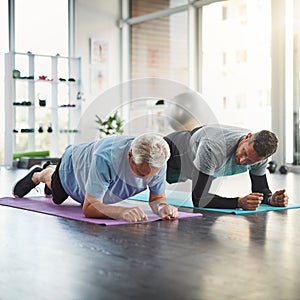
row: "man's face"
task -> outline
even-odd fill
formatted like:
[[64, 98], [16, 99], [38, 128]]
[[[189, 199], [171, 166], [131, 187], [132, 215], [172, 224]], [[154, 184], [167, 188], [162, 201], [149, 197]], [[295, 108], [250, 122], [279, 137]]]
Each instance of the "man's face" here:
[[251, 165], [256, 163], [265, 159], [264, 157], [259, 157], [254, 149], [254, 142], [249, 143], [249, 138], [250, 138], [252, 134], [250, 132], [246, 137], [242, 139], [237, 148], [235, 155], [235, 163], [239, 165]]
[[137, 177], [141, 178], [146, 182], [149, 178], [157, 175], [160, 170], [160, 168], [151, 168], [149, 164], [144, 162], [140, 164], [137, 164], [133, 161], [132, 154], [133, 153], [129, 152], [128, 157], [130, 168], [133, 174]]

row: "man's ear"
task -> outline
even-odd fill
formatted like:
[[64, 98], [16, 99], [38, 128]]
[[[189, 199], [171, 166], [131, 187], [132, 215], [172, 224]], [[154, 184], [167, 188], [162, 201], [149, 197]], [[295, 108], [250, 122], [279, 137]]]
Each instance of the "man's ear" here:
[[245, 140], [249, 139], [253, 134], [252, 133], [248, 133], [245, 137]]
[[128, 152], [127, 157], [129, 160], [132, 156], [132, 152], [131, 148]]

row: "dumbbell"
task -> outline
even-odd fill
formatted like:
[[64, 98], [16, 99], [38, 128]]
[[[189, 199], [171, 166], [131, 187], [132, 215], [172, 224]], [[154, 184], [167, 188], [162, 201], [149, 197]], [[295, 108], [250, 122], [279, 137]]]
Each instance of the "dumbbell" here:
[[284, 165], [283, 165], [279, 168], [279, 172], [282, 174], [287, 174], [288, 170], [288, 168]]
[[277, 167], [277, 163], [274, 161], [269, 161], [267, 168], [268, 169], [270, 173], [275, 173]]

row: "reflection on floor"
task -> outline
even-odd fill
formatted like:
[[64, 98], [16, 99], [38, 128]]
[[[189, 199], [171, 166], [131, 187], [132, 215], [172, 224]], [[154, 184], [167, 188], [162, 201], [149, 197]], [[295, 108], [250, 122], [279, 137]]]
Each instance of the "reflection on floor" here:
[[[228, 215], [206, 211], [201, 218], [108, 227], [81, 222], [0, 206], [0, 299], [160, 299], [298, 299], [300, 291], [299, 281], [300, 271], [300, 209], [240, 216]], [[284, 174], [268, 174], [270, 188], [274, 191], [286, 187], [290, 197], [290, 202], [300, 203], [300, 174]], [[248, 175], [239, 175], [232, 178], [223, 179], [214, 183], [214, 190], [221, 194], [228, 195], [243, 196], [250, 190]], [[11, 196], [11, 186], [29, 170], [8, 170], [0, 168], [0, 196]], [[190, 183], [168, 185], [167, 189], [189, 190]], [[38, 195], [44, 190], [41, 186], [39, 191], [33, 191], [31, 195]]]

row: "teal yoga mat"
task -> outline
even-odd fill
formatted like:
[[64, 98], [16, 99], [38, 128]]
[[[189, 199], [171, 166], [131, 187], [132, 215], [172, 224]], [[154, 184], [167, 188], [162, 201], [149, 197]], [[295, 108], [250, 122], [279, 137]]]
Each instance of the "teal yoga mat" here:
[[[179, 191], [166, 190], [166, 194], [168, 203], [177, 206], [189, 208], [193, 208], [198, 210], [207, 211], [211, 211], [225, 213], [240, 215], [245, 214], [249, 214], [265, 212], [272, 211], [278, 211], [290, 209], [300, 208], [300, 204], [290, 204], [286, 207], [278, 207], [270, 206], [265, 204], [261, 204], [256, 210], [229, 209], [205, 208], [197, 208], [193, 207], [193, 205], [191, 197], [191, 193]], [[148, 202], [149, 196], [149, 191], [147, 190], [132, 197], [128, 199], [132, 200]]]

